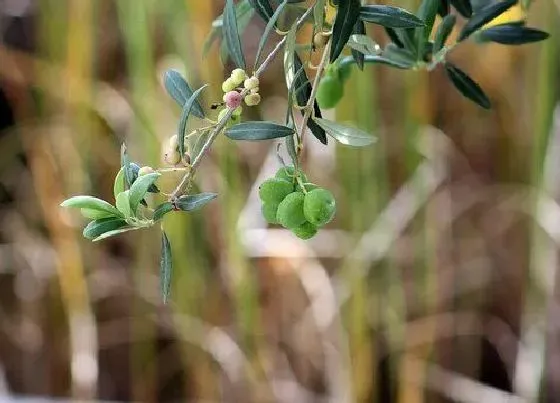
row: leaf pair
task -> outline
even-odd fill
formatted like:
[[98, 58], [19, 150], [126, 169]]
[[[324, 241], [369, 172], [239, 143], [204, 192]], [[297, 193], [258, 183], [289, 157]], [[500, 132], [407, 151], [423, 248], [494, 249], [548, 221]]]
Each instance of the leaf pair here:
[[198, 194], [182, 196], [173, 202], [165, 202], [158, 206], [155, 211], [152, 218], [154, 222], [161, 220], [164, 216], [166, 214], [172, 211], [180, 211], [191, 212], [202, 208], [208, 203], [216, 198], [218, 194], [212, 193], [201, 193]]

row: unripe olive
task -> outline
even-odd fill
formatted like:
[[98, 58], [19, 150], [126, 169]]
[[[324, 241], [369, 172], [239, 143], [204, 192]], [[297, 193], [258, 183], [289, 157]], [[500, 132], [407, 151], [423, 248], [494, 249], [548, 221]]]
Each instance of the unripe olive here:
[[309, 239], [315, 236], [317, 232], [317, 227], [309, 222], [305, 221], [303, 224], [298, 227], [292, 229], [292, 232], [298, 237], [305, 240]]
[[325, 35], [320, 32], [316, 32], [313, 38], [313, 43], [315, 48], [318, 49], [322, 49], [327, 43], [329, 39], [329, 35]]
[[252, 90], [259, 87], [259, 80], [257, 77], [253, 76], [254, 77], [249, 78], [244, 81], [244, 87], [247, 89]]
[[[292, 166], [286, 166], [281, 168], [276, 172], [275, 177], [286, 180], [287, 181], [293, 183], [295, 179], [295, 168]], [[299, 170], [298, 175], [304, 183], [307, 182], [307, 178], [304, 173]]]
[[231, 76], [230, 78], [237, 88], [242, 82], [243, 83], [244, 81], [247, 77], [246, 72], [242, 69], [239, 69], [239, 68], [232, 71]]
[[155, 172], [153, 168], [149, 166], [144, 166], [140, 168], [138, 172], [138, 176], [141, 176], [149, 174]]
[[245, 103], [249, 106], [255, 106], [259, 104], [261, 100], [261, 96], [257, 93], [251, 93], [245, 96]]
[[267, 202], [278, 204], [288, 195], [294, 191], [293, 183], [277, 178], [272, 178], [263, 182], [259, 187], [259, 196], [262, 201]]
[[331, 192], [325, 189], [319, 188], [306, 193], [304, 200], [304, 213], [306, 220], [317, 226], [321, 226], [331, 221], [335, 214], [336, 210], [336, 203], [334, 197]]
[[316, 98], [318, 103], [321, 108], [328, 109], [335, 107], [338, 102], [339, 102], [343, 95], [343, 87], [342, 83], [339, 79], [335, 77], [330, 75], [325, 75], [321, 80], [317, 92]]
[[284, 198], [284, 200], [278, 205], [277, 218], [278, 222], [284, 227], [290, 229], [296, 228], [302, 225], [306, 220], [303, 210], [304, 200], [305, 196], [299, 192], [293, 192]]
[[239, 117], [242, 113], [243, 110], [242, 106], [238, 106], [233, 112], [232, 117]]
[[237, 87], [237, 85], [233, 79], [229, 78], [222, 83], [222, 89], [224, 93], [226, 93], [233, 90]]
[[266, 202], [262, 204], [261, 208], [262, 214], [266, 221], [271, 224], [278, 224], [277, 216], [278, 204], [276, 203]]
[[346, 64], [341, 64], [338, 68], [338, 74], [340, 78], [343, 82], [347, 81], [349, 79], [352, 72], [352, 64], [348, 63], [344, 63]]

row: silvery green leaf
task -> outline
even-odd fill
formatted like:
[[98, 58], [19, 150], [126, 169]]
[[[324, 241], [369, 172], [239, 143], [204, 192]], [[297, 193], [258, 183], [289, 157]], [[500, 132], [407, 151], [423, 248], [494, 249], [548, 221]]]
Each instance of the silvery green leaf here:
[[116, 206], [117, 208], [122, 214], [125, 218], [133, 217], [133, 213], [130, 204], [129, 190], [125, 190], [127, 191], [122, 192], [117, 195], [116, 202]]
[[360, 14], [360, 18], [365, 22], [374, 23], [385, 27], [394, 28], [412, 28], [424, 26], [424, 22], [413, 14], [404, 9], [398, 7], [381, 5], [367, 5], [361, 7]]
[[[174, 70], [167, 70], [164, 75], [164, 84], [168, 93], [176, 102], [181, 108], [183, 108], [188, 99], [192, 96], [193, 92], [188, 84], [178, 71]], [[205, 116], [204, 112], [197, 100], [192, 107], [192, 113], [199, 118], [204, 118]]]
[[254, 70], [256, 71], [259, 60], [267, 40], [270, 34], [274, 28], [279, 17], [284, 9], [284, 7], [288, 4], [288, 0], [284, 0], [276, 10], [268, 22], [262, 35], [260, 40], [255, 58]]
[[153, 173], [147, 174], [139, 177], [133, 184], [130, 188], [129, 192], [130, 206], [132, 213], [135, 213], [137, 209], [139, 204], [144, 198], [149, 189], [159, 177], [160, 173], [155, 172]]
[[364, 147], [373, 144], [376, 140], [376, 138], [367, 133], [362, 130], [336, 122], [330, 120], [318, 118], [313, 118], [329, 135], [342, 144], [357, 147]]
[[226, 129], [225, 134], [228, 137], [234, 140], [247, 140], [251, 141], [268, 140], [293, 135], [294, 131], [293, 129], [286, 126], [277, 124], [272, 122], [260, 121], [255, 121], [253, 122], [245, 122], [238, 124]]
[[182, 158], [185, 151], [184, 145], [184, 141], [188, 119], [195, 103], [203, 90], [207, 87], [207, 83], [203, 86], [195, 91], [185, 103], [182, 110], [178, 125], [177, 139], [179, 148], [179, 152]]
[[96, 198], [92, 196], [84, 195], [75, 196], [62, 202], [60, 207], [76, 208], [83, 209], [94, 210], [105, 213], [112, 216], [122, 217], [122, 214], [113, 206], [109, 203], [103, 200]]
[[161, 246], [160, 271], [160, 288], [164, 304], [166, 304], [170, 295], [172, 271], [173, 267], [171, 246], [167, 237], [166, 233], [162, 231]]
[[235, 8], [232, 0], [226, 0], [226, 4], [223, 16], [223, 36], [229, 52], [233, 61], [237, 67], [245, 70], [246, 66], [244, 55], [242, 49], [240, 37], [239, 35], [237, 19], [235, 13]]
[[84, 228], [83, 232], [83, 236], [88, 239], [92, 240], [97, 238], [103, 234], [107, 232], [112, 231], [123, 228], [128, 226], [127, 222], [121, 218], [111, 217], [112, 218], [107, 218], [95, 220], [91, 222]]
[[335, 61], [341, 53], [354, 29], [356, 23], [360, 15], [360, 9], [361, 5], [359, 0], [347, 0], [340, 3], [338, 7], [332, 31], [332, 35], [331, 39], [332, 43], [331, 47], [330, 60], [331, 63]]
[[492, 20], [505, 12], [517, 3], [518, 0], [505, 0], [485, 6], [476, 12], [463, 28], [457, 40], [461, 41], [467, 38], [474, 32]]
[[347, 44], [349, 47], [365, 55], [378, 55], [381, 53], [381, 49], [379, 45], [370, 37], [366, 35], [360, 35], [354, 34], [351, 35]]
[[217, 193], [201, 193], [192, 195], [182, 196], [175, 201], [175, 205], [179, 210], [188, 212], [193, 211], [200, 209], [213, 200], [217, 197]]

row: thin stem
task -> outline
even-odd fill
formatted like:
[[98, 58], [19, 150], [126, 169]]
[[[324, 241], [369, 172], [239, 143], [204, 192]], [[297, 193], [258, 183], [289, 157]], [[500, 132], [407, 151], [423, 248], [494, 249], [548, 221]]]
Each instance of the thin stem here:
[[[300, 131], [301, 146], [303, 146], [304, 136], [306, 131], [306, 127], [309, 120], [313, 112], [313, 108], [320, 80], [324, 70], [327, 64], [328, 63], [331, 45], [331, 41], [330, 38], [324, 48], [323, 53], [320, 64], [317, 68], [316, 73], [312, 86], [312, 90], [308, 101], [306, 106], [304, 115]], [[304, 147], [300, 147], [298, 150], [298, 154], [300, 154]]]
[[[172, 200], [177, 198], [195, 174], [197, 168], [215, 140], [225, 127], [233, 113], [234, 109], [230, 108], [227, 108], [227, 112], [217, 123], [213, 131], [197, 156], [183, 177], [180, 182], [171, 194], [169, 199]], [[266, 70], [275, 57], [286, 42], [286, 37], [284, 37], [276, 46], [255, 72], [254, 75], [258, 78], [263, 71]], [[312, 5], [296, 22], [297, 27], [300, 27], [308, 16], [313, 12], [313, 7]], [[241, 93], [241, 97], [244, 98], [251, 90], [245, 89]]]

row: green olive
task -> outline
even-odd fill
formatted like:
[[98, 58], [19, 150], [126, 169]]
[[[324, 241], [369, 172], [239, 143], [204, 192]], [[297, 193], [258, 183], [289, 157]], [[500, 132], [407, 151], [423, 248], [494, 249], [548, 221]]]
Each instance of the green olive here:
[[259, 187], [259, 195], [260, 199], [264, 202], [268, 202], [278, 204], [288, 195], [293, 192], [293, 184], [285, 180], [277, 178], [272, 178], [263, 182]]
[[334, 197], [331, 192], [325, 189], [319, 188], [309, 192], [305, 195], [304, 206], [304, 213], [306, 220], [317, 226], [321, 226], [331, 221], [335, 214], [336, 210], [336, 203]]
[[303, 193], [295, 192], [288, 195], [278, 206], [277, 217], [278, 222], [284, 227], [290, 229], [296, 228], [302, 225], [306, 220], [304, 213], [304, 201], [305, 197]]
[[320, 107], [324, 109], [330, 109], [336, 106], [338, 102], [339, 102], [343, 95], [343, 86], [341, 80], [334, 76], [330, 75], [325, 75], [321, 80], [318, 87], [316, 99]]
[[317, 227], [309, 222], [305, 221], [302, 225], [291, 230], [298, 237], [305, 240], [309, 239], [315, 236], [317, 232]]
[[262, 214], [266, 221], [271, 224], [278, 224], [277, 215], [278, 208], [278, 204], [276, 203], [268, 202], [264, 202], [261, 207]]

